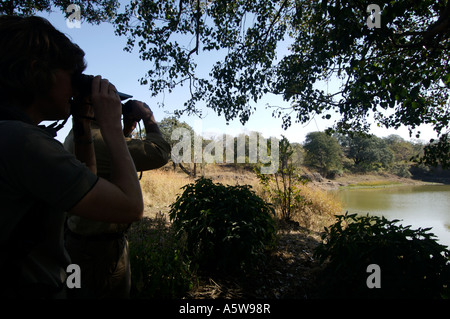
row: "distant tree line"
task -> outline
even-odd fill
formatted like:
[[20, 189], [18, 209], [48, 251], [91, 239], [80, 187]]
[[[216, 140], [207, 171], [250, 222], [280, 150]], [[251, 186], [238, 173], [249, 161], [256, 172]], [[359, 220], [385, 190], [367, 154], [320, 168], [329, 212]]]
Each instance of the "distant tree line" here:
[[[435, 168], [421, 164], [417, 159], [424, 155], [425, 144], [419, 140], [408, 141], [397, 135], [391, 135], [382, 138], [374, 135], [364, 134], [356, 135], [332, 134], [317, 131], [308, 133], [303, 143], [289, 143], [292, 150], [290, 157], [291, 163], [299, 169], [304, 166], [318, 172], [324, 177], [331, 178], [347, 173], [359, 173], [382, 172], [394, 174], [403, 177], [411, 177], [413, 173], [419, 175], [436, 174], [436, 169], [440, 174], [444, 171], [439, 168], [438, 162]], [[219, 139], [223, 139], [223, 146], [232, 139], [234, 146], [234, 159], [233, 166], [252, 169], [261, 163], [250, 163], [248, 159], [249, 155], [250, 135], [260, 136], [261, 132], [254, 132], [242, 133], [238, 136], [233, 137], [222, 135], [207, 138], [199, 135], [186, 122], [181, 122], [175, 117], [163, 118], [160, 124], [162, 134], [173, 147], [179, 140], [172, 140], [172, 131], [177, 128], [187, 128], [191, 133], [193, 143], [195, 138], [202, 137], [202, 151], [209, 144]], [[178, 166], [190, 175], [197, 175], [200, 165], [200, 170], [207, 164], [195, 165], [193, 160]], [[245, 141], [245, 160], [237, 159], [238, 153], [239, 141]], [[270, 140], [267, 139], [268, 153], [271, 149]], [[223, 159], [222, 163], [225, 163], [225, 148], [223, 148]], [[173, 168], [177, 167], [173, 162]]]
[[303, 147], [305, 151], [305, 156], [303, 164], [318, 171], [324, 176], [331, 178], [344, 173], [358, 173], [381, 172], [391, 173], [403, 177], [411, 177], [411, 168], [415, 167], [416, 171], [426, 172], [433, 169], [419, 163], [418, 158], [423, 155], [425, 145], [419, 141], [407, 141], [397, 135], [391, 135], [381, 138], [371, 134], [356, 135], [352, 136], [339, 134], [330, 135], [324, 132], [310, 132], [306, 137]]

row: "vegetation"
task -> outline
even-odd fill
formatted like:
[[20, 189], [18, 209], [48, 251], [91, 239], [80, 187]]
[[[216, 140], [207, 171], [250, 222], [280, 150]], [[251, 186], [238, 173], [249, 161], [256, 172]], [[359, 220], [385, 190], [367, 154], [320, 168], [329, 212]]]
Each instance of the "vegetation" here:
[[[303, 147], [305, 151], [305, 159], [303, 164], [313, 169], [317, 169], [323, 175], [329, 178], [333, 178], [346, 173], [388, 173], [407, 178], [413, 177], [413, 172], [418, 178], [427, 172], [434, 171], [431, 167], [418, 160], [426, 151], [426, 146], [419, 141], [414, 142], [410, 141], [406, 141], [398, 135], [390, 135], [384, 138], [381, 138], [374, 135], [344, 135], [340, 134], [328, 135], [324, 132], [312, 132], [307, 135], [305, 143]], [[438, 170], [434, 177], [444, 176], [442, 170]], [[437, 167], [442, 167], [436, 162]]]
[[168, 226], [164, 217], [160, 215], [157, 215], [153, 218], [146, 217], [137, 223], [133, 224], [128, 232], [129, 245], [130, 249], [130, 261], [132, 269], [132, 285], [131, 294], [132, 298], [140, 299], [157, 298], [179, 298], [183, 296], [191, 289], [195, 283], [193, 269], [190, 264], [184, 253], [185, 247], [184, 243], [175, 238], [172, 229]]
[[305, 164], [316, 169], [325, 176], [327, 176], [333, 172], [337, 172], [342, 171], [342, 151], [336, 139], [323, 132], [312, 132], [307, 134], [304, 146], [306, 152], [305, 159]]
[[[438, 142], [427, 148], [429, 155], [422, 159], [427, 163], [438, 163], [445, 168], [449, 163], [448, 142], [450, 66], [449, 33], [450, 2], [446, 0], [408, 0], [379, 2], [379, 12], [367, 13], [367, 0], [345, 0], [312, 1], [308, 0], [253, 1], [233, 0], [201, 1], [174, 0], [130, 1], [121, 7], [118, 0], [98, 1], [25, 1], [7, 0], [0, 3], [0, 13], [26, 15], [58, 8], [68, 17], [72, 12], [65, 12], [69, 4], [80, 4], [82, 20], [92, 23], [108, 22], [114, 26], [116, 35], [127, 37], [126, 51], [139, 50], [139, 57], [153, 66], [141, 77], [141, 83], [148, 86], [153, 95], [170, 92], [178, 86], [188, 84], [191, 95], [177, 113], [198, 113], [197, 104], [204, 103], [228, 120], [238, 118], [245, 124], [255, 109], [252, 105], [268, 94], [281, 95], [290, 107], [274, 106], [274, 116], [282, 117], [284, 127], [290, 126], [292, 121], [307, 123], [315, 114], [329, 119], [334, 112], [340, 115], [332, 128], [339, 132], [369, 131], [367, 120], [371, 115], [380, 126], [397, 128], [404, 124], [412, 134], [421, 135], [416, 129], [421, 124], [430, 124], [440, 136]], [[206, 67], [201, 57], [215, 53], [219, 60]], [[330, 92], [326, 84], [333, 79], [339, 81], [340, 87]], [[200, 72], [200, 66], [209, 68], [209, 72]]]
[[[361, 216], [345, 214], [337, 217], [337, 222], [325, 230], [322, 236], [323, 242], [317, 247], [315, 254], [325, 266], [319, 280], [322, 297], [345, 298], [417, 298], [438, 299], [449, 296], [450, 288], [450, 265], [449, 252], [446, 246], [440, 245], [434, 237], [429, 228], [412, 230], [410, 226], [397, 225], [398, 220], [388, 220], [383, 217], [371, 216]], [[366, 281], [368, 277], [367, 267], [372, 264], [377, 264], [381, 270], [381, 289], [368, 289]]]
[[[289, 188], [286, 183], [295, 183], [298, 175], [302, 175], [301, 167], [307, 167], [320, 173], [323, 177], [334, 178], [347, 173], [387, 173], [406, 178], [412, 177], [413, 173], [419, 178], [424, 176], [447, 177], [446, 170], [442, 171], [439, 162], [434, 162], [435, 168], [424, 163], [420, 158], [431, 156], [428, 150], [429, 146], [418, 140], [405, 141], [402, 137], [393, 134], [383, 138], [378, 137], [372, 134], [353, 134], [347, 135], [335, 133], [331, 135], [326, 132], [309, 132], [303, 144], [289, 142], [285, 137], [279, 140], [280, 161], [278, 166], [282, 168], [277, 173], [277, 178], [283, 179], [283, 191], [289, 192]], [[223, 154], [214, 154], [214, 158], [220, 163], [232, 162], [236, 169], [241, 168], [257, 170], [261, 167], [261, 161], [250, 162], [250, 139], [256, 141], [255, 147], [259, 147], [261, 132], [252, 132], [234, 137], [226, 136], [226, 142], [223, 136], [219, 136], [215, 139], [198, 136], [188, 124], [179, 122], [175, 117], [163, 118], [160, 123], [163, 134], [173, 147], [180, 142], [181, 138], [172, 140], [172, 132], [176, 129], [186, 129], [190, 134], [189, 145], [194, 149], [194, 138], [201, 139], [201, 150], [202, 154], [209, 144], [217, 143], [223, 146]], [[181, 169], [189, 175], [196, 177], [207, 164], [204, 160], [198, 161], [200, 169], [196, 168], [194, 161], [193, 152], [191, 152], [188, 160], [183, 162], [179, 154], [173, 154], [180, 163]], [[234, 157], [227, 159], [225, 146], [229, 147], [228, 142], [232, 148]], [[289, 156], [283, 155], [283, 147], [288, 148]], [[268, 151], [270, 152], [270, 141]]]
[[[343, 209], [339, 202], [329, 193], [313, 187], [301, 175], [307, 163], [310, 168], [318, 168], [313, 163], [315, 157], [307, 155], [313, 152], [319, 153], [325, 141], [333, 140], [336, 148], [334, 160], [341, 163], [341, 173], [395, 172], [402, 176], [396, 169], [403, 165], [407, 171], [421, 167], [411, 159], [424, 148], [422, 144], [405, 141], [395, 134], [387, 137], [328, 135], [324, 132], [309, 133], [308, 146], [292, 144], [284, 137], [279, 141], [280, 163], [275, 174], [259, 174], [257, 165], [245, 163], [217, 166], [211, 165], [201, 173], [213, 176], [230, 185], [241, 184], [245, 186], [226, 186], [222, 183], [213, 183], [210, 178], [201, 178], [192, 183], [192, 175], [180, 175], [171, 170], [146, 172], [141, 182], [147, 203], [156, 209], [170, 204], [172, 223], [168, 224], [165, 232], [160, 232], [159, 241], [155, 238], [154, 225], [143, 235], [150, 236], [147, 245], [141, 245], [142, 241], [130, 241], [130, 246], [134, 248], [135, 288], [136, 296], [150, 296], [155, 293], [176, 298], [189, 294], [199, 288], [200, 272], [206, 271], [217, 280], [217, 273], [242, 273], [250, 269], [263, 275], [271, 272], [266, 267], [274, 262], [269, 251], [265, 249], [275, 236], [271, 211], [265, 203], [271, 203], [281, 226], [293, 223], [310, 233], [315, 231], [320, 232], [327, 226], [322, 241], [315, 252], [316, 266], [320, 270], [314, 282], [310, 296], [323, 297], [398, 298], [423, 297], [423, 292], [427, 292], [426, 297], [447, 297], [446, 282], [448, 251], [436, 242], [427, 229], [411, 230], [409, 226], [397, 226], [396, 222], [376, 217], [337, 216], [338, 222], [334, 225], [331, 219]], [[383, 272], [383, 290], [368, 289], [365, 281], [369, 275], [365, 268], [372, 263], [379, 265]], [[392, 184], [396, 181], [378, 180], [358, 182], [355, 186], [375, 186]], [[277, 241], [283, 241], [284, 232], [280, 229], [277, 233]], [[265, 207], [266, 212], [259, 219], [258, 206]], [[246, 135], [245, 156], [249, 154], [249, 143]], [[244, 175], [258, 177], [244, 180], [237, 178]], [[328, 178], [337, 166], [329, 166]], [[172, 245], [172, 250], [167, 253], [165, 244]], [[151, 284], [155, 282], [160, 283], [160, 290]], [[179, 285], [175, 285], [171, 278], [177, 278]], [[255, 193], [250, 191], [249, 184], [253, 186]], [[235, 151], [238, 143], [236, 137], [234, 143]], [[289, 279], [282, 283], [289, 287]], [[309, 251], [314, 252], [314, 246], [309, 246]], [[177, 272], [175, 277], [167, 272]], [[248, 281], [241, 277], [245, 286]], [[166, 278], [161, 283], [158, 278]], [[148, 228], [145, 224], [139, 227]]]
[[356, 136], [352, 138], [348, 137], [341, 137], [341, 144], [345, 151], [346, 156], [353, 161], [354, 168], [359, 171], [364, 172], [376, 170], [379, 168], [388, 168], [393, 161], [394, 157], [392, 149], [388, 148], [385, 140], [372, 135], [368, 136]]
[[188, 258], [193, 262], [198, 264], [201, 270], [233, 272], [247, 272], [258, 267], [263, 260], [267, 248], [273, 245], [275, 237], [275, 225], [273, 208], [259, 197], [247, 186], [225, 186], [221, 184], [214, 184], [210, 179], [200, 178], [194, 183], [185, 186], [183, 194], [172, 204], [169, 214], [177, 238], [186, 240], [186, 250]]
[[[427, 229], [411, 230], [409, 226], [397, 226], [396, 222], [376, 217], [358, 217], [354, 215], [337, 216], [338, 222], [332, 225], [331, 218], [343, 209], [329, 193], [313, 188], [300, 176], [301, 164], [310, 151], [283, 138], [280, 142], [279, 170], [274, 174], [256, 174], [257, 180], [252, 181], [256, 193], [251, 192], [248, 186], [228, 186], [203, 178], [189, 184], [192, 177], [186, 175], [183, 180], [172, 171], [146, 173], [142, 181], [144, 194], [149, 194], [147, 202], [157, 206], [161, 192], [165, 197], [171, 188], [172, 197], [161, 199], [161, 203], [171, 203], [171, 224], [155, 238], [154, 225], [143, 235], [151, 238], [145, 241], [129, 241], [132, 246], [135, 289], [136, 297], [158, 295], [174, 298], [191, 294], [199, 288], [201, 276], [205, 271], [216, 280], [225, 273], [232, 274], [255, 272], [268, 277], [268, 265], [274, 263], [270, 251], [265, 249], [274, 238], [273, 219], [259, 218], [258, 207], [271, 203], [278, 218], [288, 224], [293, 221], [310, 232], [323, 230], [323, 225], [329, 225], [315, 253], [317, 274], [308, 293], [312, 297], [371, 298], [448, 298], [448, 250], [437, 243]], [[343, 170], [356, 172], [387, 171], [402, 163], [408, 167], [415, 164], [411, 160], [411, 155], [421, 150], [420, 145], [405, 141], [397, 136], [390, 136], [383, 139], [373, 136], [352, 138], [337, 135], [331, 136], [321, 133], [315, 136], [325, 136], [334, 140], [340, 151]], [[381, 267], [383, 289], [368, 289], [366, 283], [368, 275], [366, 267], [374, 263]], [[384, 185], [389, 182], [378, 180], [358, 183], [358, 187]], [[227, 184], [237, 184], [236, 172], [231, 164]], [[251, 174], [250, 168], [258, 168], [241, 162], [240, 174]], [[291, 295], [304, 293], [305, 287], [291, 289]], [[240, 275], [239, 280], [246, 286], [254, 277], [250, 275], [247, 280]], [[209, 172], [224, 174], [223, 167], [218, 172], [211, 164]], [[387, 161], [382, 161], [383, 157], [376, 154], [390, 154]], [[288, 288], [290, 284], [287, 280], [278, 282]], [[270, 208], [263, 216], [273, 216]], [[281, 241], [282, 231], [277, 233], [277, 240]], [[271, 240], [262, 234], [270, 233]], [[356, 164], [357, 158], [366, 157]], [[362, 167], [364, 161], [371, 163]], [[145, 223], [139, 227], [148, 228]]]
[[[367, 2], [361, 0], [297, 1], [233, 0], [201, 1], [174, 0], [132, 1], [119, 10], [119, 1], [8, 1], [0, 2], [0, 13], [26, 15], [58, 8], [64, 12], [70, 4], [81, 4], [81, 19], [91, 23], [112, 23], [118, 36], [127, 36], [126, 51], [139, 50], [139, 56], [153, 67], [141, 77], [141, 85], [147, 85], [153, 95], [170, 92], [178, 86], [188, 84], [191, 95], [176, 115], [198, 113], [197, 104], [203, 102], [227, 120], [239, 118], [244, 125], [256, 109], [251, 105], [267, 94], [282, 96], [291, 107], [274, 106], [273, 116], [282, 117], [283, 127], [289, 127], [292, 121], [306, 123], [316, 115], [329, 119], [335, 112], [340, 115], [331, 130], [310, 133], [299, 151], [304, 164], [330, 178], [346, 172], [388, 172], [407, 177], [414, 171], [428, 171], [428, 164], [445, 168], [450, 166], [448, 127], [450, 116], [448, 102], [450, 94], [449, 34], [450, 0], [408, 0], [380, 2], [379, 28], [371, 28], [368, 23]], [[263, 250], [272, 243], [275, 230], [270, 201], [277, 205], [284, 219], [306, 216], [309, 209], [323, 213], [332, 211], [329, 205], [317, 205], [319, 196], [306, 196], [312, 189], [304, 187], [293, 178], [298, 172], [287, 164], [287, 159], [295, 154], [286, 146], [279, 171], [265, 181], [267, 202], [245, 186], [226, 186], [203, 179], [184, 187], [184, 191], [171, 206], [172, 225], [155, 227], [145, 219], [130, 231], [130, 241], [136, 296], [147, 297], [156, 296], [179, 297], [194, 285], [195, 264], [212, 269], [247, 270], [265, 255]], [[412, 230], [382, 218], [346, 215], [338, 217], [338, 222], [327, 229], [316, 254], [325, 265], [322, 280], [324, 292], [336, 297], [441, 297], [448, 293], [448, 252], [434, 240], [427, 229]], [[368, 135], [367, 117], [373, 116], [379, 126], [397, 128], [404, 124], [412, 135], [420, 124], [430, 124], [439, 135], [439, 139], [424, 146], [406, 142], [394, 136], [384, 139]], [[378, 290], [368, 291], [365, 285], [367, 264], [380, 264], [383, 274], [384, 296]], [[210, 54], [218, 52], [219, 60], [209, 66], [210, 72], [199, 72], [201, 53]], [[341, 87], [329, 93], [327, 83], [339, 79]], [[281, 43], [289, 43], [289, 48], [280, 56]], [[152, 191], [151, 182], [147, 180], [147, 190]], [[417, 164], [410, 159], [418, 154]]]
[[[196, 183], [192, 177], [179, 170], [175, 173], [169, 165], [162, 169], [144, 172], [141, 182], [146, 204], [146, 217], [141, 221], [133, 224], [128, 233], [130, 244], [130, 252], [132, 272], [133, 298], [178, 298], [182, 297], [197, 298], [237, 298], [241, 297], [276, 298], [285, 297], [287, 292], [293, 298], [304, 298], [306, 292], [302, 283], [310, 279], [304, 270], [298, 273], [297, 268], [310, 261], [309, 255], [316, 244], [316, 239], [308, 239], [308, 246], [301, 244], [303, 240], [330, 223], [331, 217], [330, 211], [341, 211], [339, 204], [329, 193], [306, 185], [300, 188], [301, 195], [309, 203], [300, 210], [295, 211], [291, 222], [278, 224], [274, 249], [265, 251], [257, 267], [253, 267], [242, 276], [241, 270], [237, 270], [231, 275], [222, 271], [208, 271], [193, 261], [192, 255], [187, 248], [187, 236], [177, 237], [173, 223], [167, 221], [161, 214], [169, 211], [168, 207], [183, 195], [183, 186]], [[251, 185], [257, 195], [266, 202], [271, 202], [262, 186], [251, 170], [242, 169], [236, 173], [235, 168], [222, 164], [220, 167], [209, 165], [203, 173], [215, 180], [217, 185]], [[290, 227], [304, 229], [297, 242], [289, 231]], [[276, 222], [281, 217], [277, 211]], [[221, 217], [216, 215], [215, 220], [219, 221]], [[256, 228], [261, 223], [250, 227]], [[293, 279], [301, 275], [301, 279]]]
[[273, 204], [278, 213], [277, 216], [284, 221], [297, 221], [303, 226], [309, 229], [313, 229], [314, 221], [326, 219], [336, 213], [340, 213], [342, 208], [337, 200], [331, 195], [316, 189], [306, 186], [307, 180], [301, 177], [299, 173], [300, 169], [299, 162], [295, 163], [294, 148], [285, 136], [279, 142], [279, 162], [278, 171], [273, 174], [261, 174], [258, 167], [253, 168], [263, 188], [263, 197]]
[[304, 201], [304, 199], [299, 192], [299, 185], [303, 182], [296, 172], [296, 168], [292, 163], [292, 157], [293, 151], [288, 139], [283, 136], [280, 142], [279, 153], [279, 160], [280, 164], [277, 172], [273, 174], [261, 174], [259, 168], [255, 166], [255, 171], [260, 181], [271, 200], [271, 201], [281, 212], [280, 217], [285, 220], [292, 220], [294, 213]]
[[[328, 193], [319, 191], [305, 184], [300, 194], [308, 204], [293, 214], [292, 219], [299, 221], [302, 226], [307, 225], [300, 219], [310, 211], [316, 225], [310, 224], [306, 230], [295, 235], [284, 228], [279, 228], [277, 235], [278, 250], [264, 251], [264, 262], [250, 268], [257, 274], [234, 277], [224, 277], [223, 271], [211, 270], [221, 268], [212, 265], [202, 268], [195, 263], [192, 250], [188, 248], [187, 235], [176, 234], [174, 223], [167, 223], [162, 217], [146, 218], [132, 227], [129, 232], [133, 279], [133, 298], [148, 298], [152, 296], [178, 298], [187, 296], [196, 297], [196, 291], [203, 291], [202, 296], [214, 296], [214, 290], [223, 298], [236, 298], [254, 296], [253, 291], [241, 291], [249, 285], [256, 285], [257, 296], [288, 296], [301, 299], [306, 295], [311, 298], [448, 298], [449, 268], [448, 263], [449, 251], [437, 242], [429, 229], [412, 229], [408, 226], [398, 225], [398, 221], [375, 217], [350, 215], [336, 216], [337, 222], [321, 222], [320, 218], [335, 210], [333, 201], [328, 198]], [[195, 234], [193, 241], [217, 241], [219, 237], [213, 237], [214, 232], [204, 231], [209, 226], [213, 230], [230, 228], [218, 225], [222, 215], [205, 218], [205, 211], [197, 214], [197, 219], [179, 213], [187, 229], [204, 230], [199, 237]], [[153, 201], [171, 202], [177, 191], [178, 179], [189, 181], [190, 177], [181, 172], [175, 175], [170, 168], [167, 172], [145, 172], [141, 184], [153, 179], [155, 189], [161, 189], [158, 184], [164, 185], [174, 193], [172, 197], [157, 198], [157, 191]], [[205, 187], [205, 195], [185, 196], [184, 201], [192, 207], [203, 206], [217, 207], [216, 196], [212, 201], [204, 200], [211, 194], [218, 191]], [[366, 283], [368, 276], [367, 267], [370, 263], [381, 266], [381, 289], [368, 289]], [[323, 225], [328, 225], [320, 241], [313, 240], [311, 245], [305, 246], [306, 239], [313, 230], [323, 231]], [[210, 167], [209, 171], [214, 176], [219, 173], [223, 182], [236, 184], [231, 174], [225, 176], [225, 170], [217, 171]], [[269, 202], [263, 187], [258, 188], [259, 180], [246, 179], [243, 183], [254, 183], [256, 193]], [[226, 187], [220, 183], [215, 183], [224, 193], [234, 187]], [[308, 285], [294, 285], [294, 281], [303, 282], [307, 277]], [[312, 259], [306, 253], [313, 253], [315, 245], [319, 245]], [[239, 232], [230, 232], [230, 236], [237, 238]], [[206, 268], [210, 269], [206, 278], [202, 275]], [[234, 215], [236, 225], [242, 219]], [[238, 286], [238, 292], [226, 290]], [[282, 277], [286, 270], [291, 277]], [[198, 224], [187, 227], [196, 219]], [[180, 191], [176, 197], [181, 198], [184, 193]], [[258, 225], [251, 224], [250, 229], [255, 229]], [[203, 179], [204, 186], [210, 183]], [[248, 179], [252, 175], [247, 171]], [[191, 189], [197, 183], [191, 183]], [[223, 195], [231, 199], [232, 195]], [[149, 187], [144, 192], [151, 192]], [[276, 293], [270, 294], [272, 288]], [[256, 279], [261, 277], [261, 283]], [[209, 294], [204, 290], [209, 288]]]

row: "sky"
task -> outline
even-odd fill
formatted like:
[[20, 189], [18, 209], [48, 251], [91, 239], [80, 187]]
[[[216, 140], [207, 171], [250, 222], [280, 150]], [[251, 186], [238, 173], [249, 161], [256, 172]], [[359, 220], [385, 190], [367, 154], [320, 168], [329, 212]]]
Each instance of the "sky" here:
[[[87, 67], [84, 74], [100, 75], [114, 84], [119, 91], [132, 95], [134, 99], [147, 103], [151, 108], [157, 121], [161, 121], [163, 118], [171, 116], [176, 109], [181, 109], [188, 96], [188, 88], [185, 86], [163, 96], [152, 97], [148, 87], [140, 85], [139, 81], [151, 67], [150, 62], [140, 60], [138, 50], [129, 53], [123, 50], [126, 44], [126, 38], [115, 36], [113, 27], [106, 23], [94, 25], [81, 21], [78, 27], [68, 24], [62, 12], [56, 10], [52, 13], [39, 13], [39, 15], [47, 19], [59, 30], [64, 33], [84, 50]], [[267, 108], [266, 105], [274, 105], [289, 106], [288, 102], [283, 101], [280, 97], [266, 96], [253, 105], [257, 108], [255, 113], [251, 115], [249, 120], [244, 126], [236, 119], [227, 123], [223, 116], [219, 116], [211, 109], [202, 106], [202, 119], [194, 115], [189, 116], [185, 115], [178, 120], [188, 123], [199, 134], [206, 136], [218, 136], [225, 134], [236, 136], [241, 133], [256, 131], [261, 133], [265, 138], [286, 136], [290, 142], [303, 143], [308, 132], [317, 131], [323, 131], [334, 123], [333, 116], [329, 121], [317, 116], [307, 124], [293, 123], [286, 131], [282, 127], [282, 119], [272, 117], [272, 110]], [[411, 140], [407, 128], [393, 129], [379, 128], [373, 125], [371, 132], [380, 137], [396, 134], [407, 140]], [[421, 140], [426, 141], [437, 136], [430, 127], [423, 126], [418, 128], [421, 133]], [[71, 128], [71, 120], [58, 132], [57, 139], [63, 142]], [[217, 55], [199, 52], [199, 58], [210, 64], [217, 59]], [[329, 83], [330, 86], [338, 87], [340, 83]], [[164, 107], [159, 106], [164, 102]]]

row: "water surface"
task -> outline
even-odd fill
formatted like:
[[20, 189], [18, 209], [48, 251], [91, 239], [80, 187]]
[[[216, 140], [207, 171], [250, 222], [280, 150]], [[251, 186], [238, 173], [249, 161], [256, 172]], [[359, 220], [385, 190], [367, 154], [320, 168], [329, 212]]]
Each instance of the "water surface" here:
[[344, 211], [351, 213], [366, 214], [386, 217], [388, 219], [401, 219], [399, 223], [405, 226], [412, 225], [412, 229], [432, 227], [430, 231], [436, 235], [440, 243], [450, 247], [450, 185], [405, 185], [403, 186], [397, 186], [366, 188], [351, 188], [339, 190], [338, 194], [343, 203]]

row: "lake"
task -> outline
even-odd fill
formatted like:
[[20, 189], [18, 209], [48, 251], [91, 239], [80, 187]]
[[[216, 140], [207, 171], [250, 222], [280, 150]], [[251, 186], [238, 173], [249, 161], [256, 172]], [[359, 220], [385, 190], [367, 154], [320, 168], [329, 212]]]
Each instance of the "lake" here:
[[403, 226], [412, 225], [412, 229], [433, 227], [430, 232], [435, 234], [441, 244], [450, 247], [450, 185], [404, 185], [402, 186], [396, 186], [368, 188], [350, 188], [342, 189], [337, 192], [343, 203], [344, 211], [366, 215], [368, 213], [370, 215], [383, 216], [389, 220], [398, 219]]

